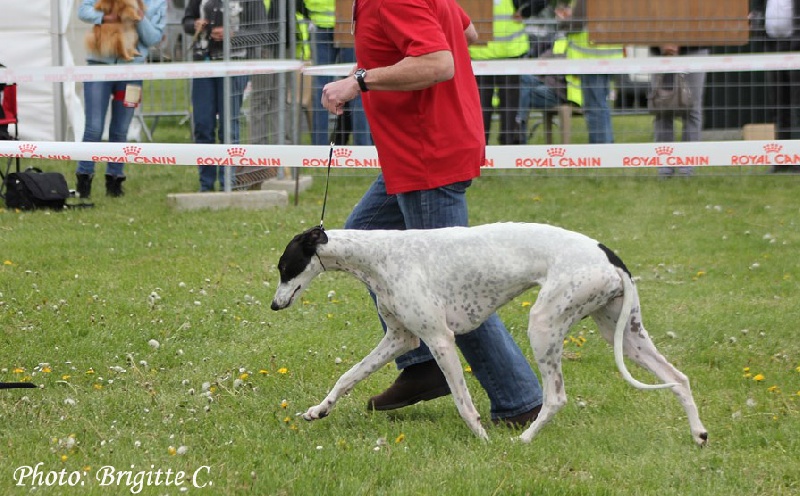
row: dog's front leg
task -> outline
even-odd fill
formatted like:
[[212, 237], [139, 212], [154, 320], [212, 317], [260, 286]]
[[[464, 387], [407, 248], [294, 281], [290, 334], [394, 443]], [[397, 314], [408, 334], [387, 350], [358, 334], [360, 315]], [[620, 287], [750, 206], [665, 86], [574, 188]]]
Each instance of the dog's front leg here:
[[375, 348], [362, 360], [341, 376], [329, 393], [321, 403], [308, 409], [303, 418], [308, 421], [323, 418], [328, 415], [340, 397], [352, 390], [355, 385], [398, 356], [419, 346], [419, 339], [405, 330], [394, 330], [390, 328]]
[[448, 329], [449, 336], [438, 340], [430, 339], [430, 342], [426, 341], [437, 363], [445, 377], [458, 410], [460, 414], [469, 427], [479, 438], [487, 440], [488, 436], [480, 422], [480, 415], [475, 407], [467, 388], [462, 368], [452, 335]]

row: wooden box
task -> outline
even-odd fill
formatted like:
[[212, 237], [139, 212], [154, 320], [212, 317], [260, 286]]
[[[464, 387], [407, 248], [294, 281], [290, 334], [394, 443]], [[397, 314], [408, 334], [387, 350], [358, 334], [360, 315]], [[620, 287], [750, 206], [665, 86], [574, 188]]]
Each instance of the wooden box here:
[[664, 1], [628, 0], [587, 0], [587, 29], [591, 41], [598, 43], [611, 43], [656, 46], [663, 44], [676, 44], [682, 46], [707, 46], [742, 45], [748, 43], [749, 33], [749, 24], [748, 20], [749, 6], [748, 0], [668, 0]]
[[[478, 44], [484, 44], [492, 39], [493, 3], [491, 0], [456, 0], [469, 16], [475, 26], [479, 36]], [[350, 48], [354, 46], [354, 39], [351, 33], [353, 8], [354, 0], [336, 0], [336, 22], [334, 30], [334, 45], [340, 48]], [[368, 0], [358, 0], [361, 1], [370, 1]]]

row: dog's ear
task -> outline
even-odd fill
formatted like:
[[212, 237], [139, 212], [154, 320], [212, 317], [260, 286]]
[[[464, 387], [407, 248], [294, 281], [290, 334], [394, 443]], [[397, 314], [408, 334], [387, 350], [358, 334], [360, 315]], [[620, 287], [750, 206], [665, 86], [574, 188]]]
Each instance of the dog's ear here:
[[313, 256], [316, 252], [317, 246], [328, 242], [328, 238], [323, 228], [319, 226], [317, 226], [305, 232], [302, 238], [302, 242], [304, 254], [308, 256]]

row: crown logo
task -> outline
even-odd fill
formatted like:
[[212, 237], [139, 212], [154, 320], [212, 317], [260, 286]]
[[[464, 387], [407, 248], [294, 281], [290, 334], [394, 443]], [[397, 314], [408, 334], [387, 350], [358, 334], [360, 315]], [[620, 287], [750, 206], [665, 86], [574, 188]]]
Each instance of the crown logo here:
[[247, 150], [243, 147], [230, 147], [232, 148], [228, 148], [227, 152], [229, 156], [234, 157], [244, 157]]
[[561, 157], [565, 156], [566, 151], [564, 148], [560, 147], [555, 147], [547, 149], [547, 154], [551, 157]]
[[782, 145], [775, 143], [771, 143], [763, 146], [763, 148], [766, 153], [776, 153], [781, 151], [783, 147]]
[[31, 144], [21, 144], [19, 147], [20, 152], [23, 153], [29, 153], [33, 154], [36, 150], [38, 146]]
[[336, 148], [333, 153], [336, 158], [349, 158], [352, 154], [352, 150], [351, 150], [344, 148]]
[[135, 146], [126, 146], [122, 149], [126, 156], [131, 155], [138, 156], [141, 151], [141, 147]]
[[659, 146], [655, 148], [655, 150], [657, 155], [672, 155], [674, 150], [675, 149], [671, 146]]

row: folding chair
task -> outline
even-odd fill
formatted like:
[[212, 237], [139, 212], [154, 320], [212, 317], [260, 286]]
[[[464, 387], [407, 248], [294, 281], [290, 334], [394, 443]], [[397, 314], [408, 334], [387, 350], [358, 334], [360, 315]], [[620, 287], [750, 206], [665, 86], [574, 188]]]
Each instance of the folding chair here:
[[[14, 125], [14, 130], [13, 135], [4, 139], [18, 139], [17, 97], [17, 85], [14, 83], [5, 85], [2, 91], [2, 106], [4, 117], [0, 119], [0, 125]], [[0, 183], [0, 198], [5, 198], [3, 197], [5, 182], [5, 177], [10, 173], [12, 161], [16, 161], [16, 171], [20, 173], [20, 163], [21, 159], [18, 155], [17, 157], [9, 157], [5, 170], [5, 175], [0, 168], [0, 179], [3, 179]]]

